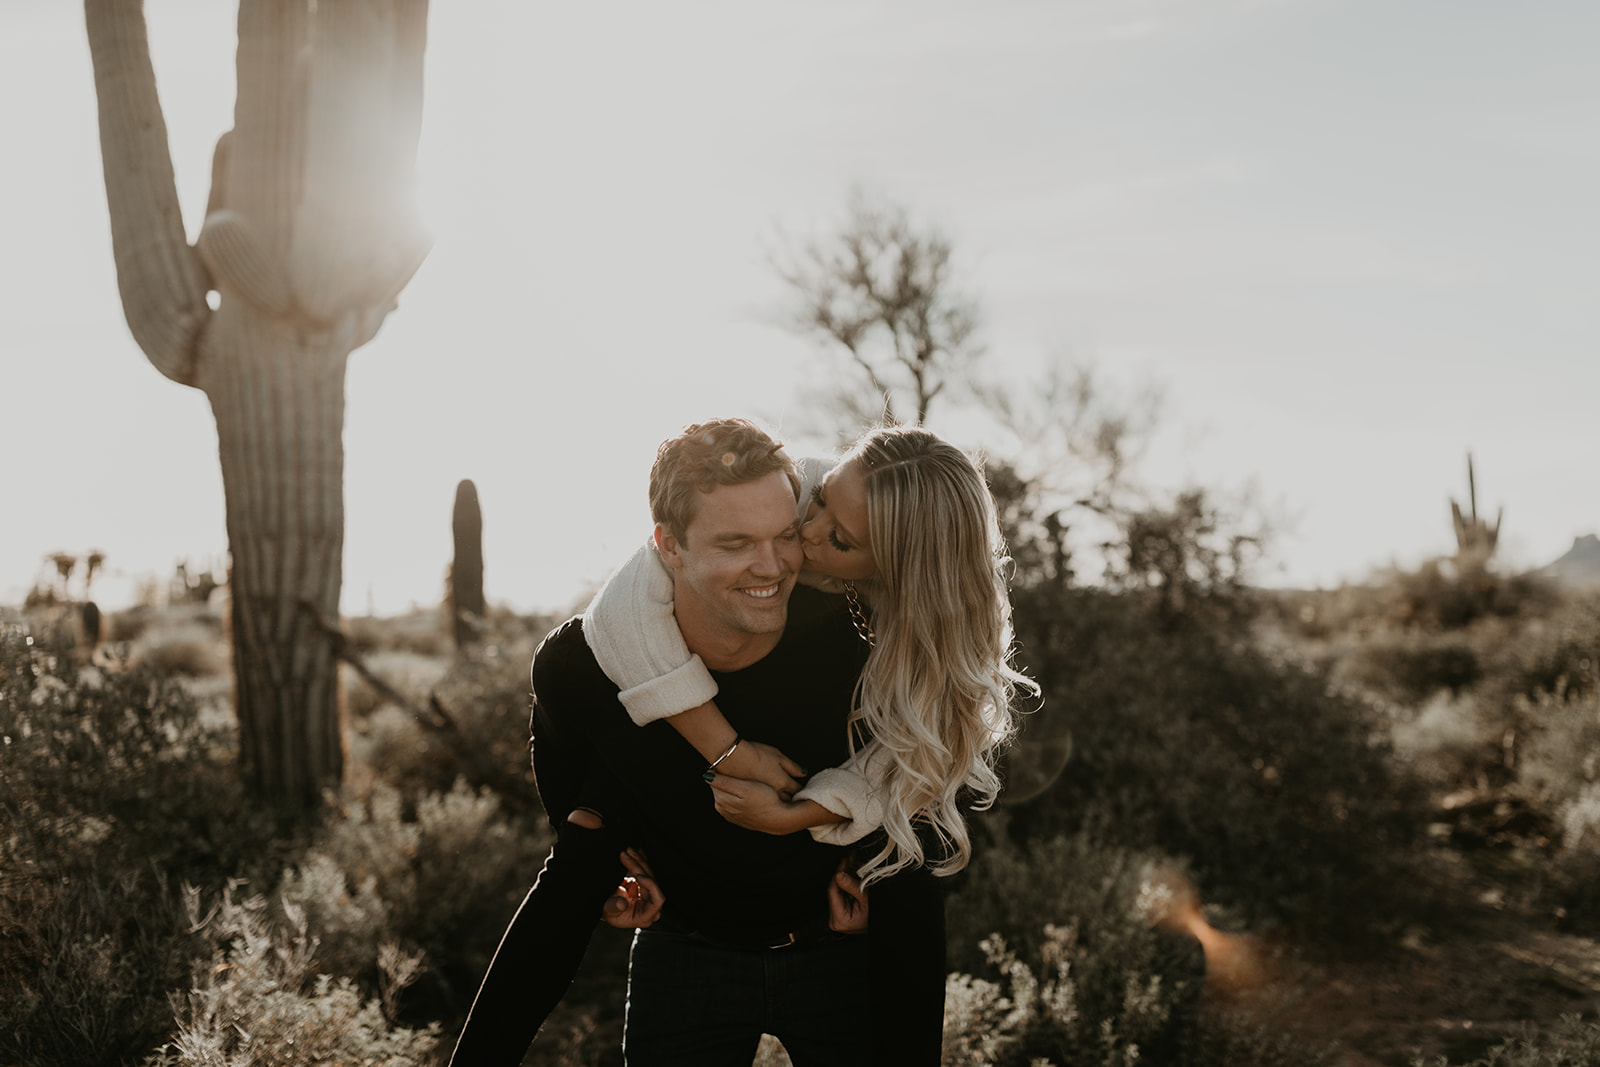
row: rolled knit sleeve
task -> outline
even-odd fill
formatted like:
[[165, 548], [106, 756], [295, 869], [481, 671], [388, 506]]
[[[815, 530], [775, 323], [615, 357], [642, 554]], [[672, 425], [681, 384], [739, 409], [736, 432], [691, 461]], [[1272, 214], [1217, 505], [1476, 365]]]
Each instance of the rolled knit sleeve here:
[[827, 844], [850, 845], [883, 825], [884, 811], [876, 787], [886, 771], [891, 757], [881, 744], [874, 742], [857, 751], [843, 766], [817, 771], [796, 795], [795, 800], [811, 800], [831, 812], [844, 817], [844, 821], [811, 827], [810, 832], [815, 840]]
[[631, 719], [640, 726], [675, 715], [712, 700], [718, 688], [699, 656], [689, 653], [673, 613], [673, 585], [670, 574], [651, 543], [644, 544], [602, 587], [584, 613], [583, 634], [601, 669], [621, 689], [620, 698]]

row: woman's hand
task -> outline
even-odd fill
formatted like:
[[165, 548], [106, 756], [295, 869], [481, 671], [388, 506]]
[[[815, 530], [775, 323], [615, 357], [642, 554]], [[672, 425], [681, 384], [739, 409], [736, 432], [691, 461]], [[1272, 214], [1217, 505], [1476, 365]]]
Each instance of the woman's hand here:
[[805, 777], [804, 769], [773, 746], [745, 738], [717, 768], [718, 773], [767, 785], [784, 800], [789, 800], [800, 787], [797, 779]]
[[629, 848], [621, 854], [620, 859], [627, 873], [615, 893], [604, 904], [601, 917], [607, 924], [620, 928], [647, 928], [659, 918], [665, 899], [642, 852]]
[[743, 828], [780, 836], [804, 830], [810, 825], [810, 802], [796, 803], [784, 799], [770, 785], [715, 773], [708, 780], [714, 795], [716, 810], [728, 821]]
[[850, 933], [865, 933], [869, 929], [868, 913], [869, 909], [867, 893], [854, 873], [842, 862], [829, 888], [829, 929], [835, 932]]

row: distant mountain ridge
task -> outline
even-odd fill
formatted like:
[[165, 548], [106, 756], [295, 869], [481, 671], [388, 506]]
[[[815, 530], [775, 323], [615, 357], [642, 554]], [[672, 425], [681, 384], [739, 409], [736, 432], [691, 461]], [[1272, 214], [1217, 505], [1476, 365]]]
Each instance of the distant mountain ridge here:
[[1586, 534], [1576, 538], [1571, 549], [1561, 557], [1535, 572], [1551, 578], [1564, 585], [1585, 587], [1600, 585], [1600, 539], [1594, 534]]

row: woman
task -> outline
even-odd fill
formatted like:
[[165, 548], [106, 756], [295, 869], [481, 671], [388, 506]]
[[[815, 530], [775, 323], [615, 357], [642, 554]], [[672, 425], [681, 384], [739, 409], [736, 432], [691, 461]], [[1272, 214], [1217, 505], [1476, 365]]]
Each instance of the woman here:
[[[944, 985], [942, 915], [900, 908], [900, 901], [927, 901], [929, 894], [899, 893], [895, 872], [953, 874], [970, 859], [970, 839], [961, 807], [987, 807], [1000, 788], [993, 759], [1015, 729], [1010, 704], [1015, 689], [1034, 686], [1009, 666], [1010, 636], [1002, 544], [989, 492], [967, 455], [921, 428], [886, 428], [869, 432], [824, 476], [819, 463], [807, 465], [801, 533], [809, 581], [845, 595], [869, 649], [852, 718], [852, 757], [846, 766], [819, 771], [796, 793], [802, 769], [774, 749], [738, 738], [710, 701], [716, 685], [679, 636], [672, 614], [671, 581], [651, 550], [641, 550], [598, 595], [585, 616], [583, 634], [637, 723], [665, 717], [706, 757], [718, 810], [736, 824], [777, 834], [807, 829], [820, 839], [848, 845], [876, 830], [856, 873], [873, 891], [873, 949], [889, 942], [901, 950], [880, 955], [897, 970], [874, 986], [886, 996], [875, 1017], [908, 1018], [903, 1005], [913, 998], [921, 1005], [915, 1029], [926, 1056], [938, 1062], [938, 1013]], [[512, 946], [510, 929], [498, 955], [555, 962], [547, 970], [576, 969], [604, 880], [605, 853], [615, 857], [616, 841], [571, 832], [559, 842], [523, 909], [539, 908], [532, 924], [519, 915], [512, 926], [543, 931]], [[452, 1062], [519, 1062], [526, 1039], [495, 1042], [490, 1021], [514, 1003], [519, 1025], [536, 1027], [565, 986], [565, 977], [547, 975], [537, 996], [497, 980], [492, 966]], [[556, 796], [587, 796], [586, 770], [569, 760], [549, 772], [566, 776]], [[597, 812], [574, 810], [569, 824], [597, 826]], [[558, 731], [561, 723], [536, 723], [536, 734]], [[644, 870], [636, 857], [626, 862], [630, 873]], [[899, 1052], [907, 1052], [904, 1035], [894, 1035]]]

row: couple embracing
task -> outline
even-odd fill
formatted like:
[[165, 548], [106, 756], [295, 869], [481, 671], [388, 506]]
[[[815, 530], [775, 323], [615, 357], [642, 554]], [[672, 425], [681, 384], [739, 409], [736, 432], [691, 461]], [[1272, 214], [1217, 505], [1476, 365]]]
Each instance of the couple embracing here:
[[972, 850], [963, 810], [988, 806], [1000, 788], [993, 761], [1014, 730], [1013, 692], [1033, 685], [1010, 667], [1010, 611], [993, 502], [977, 466], [960, 450], [918, 427], [871, 430], [835, 464], [791, 461], [774, 439], [744, 419], [692, 425], [660, 447], [649, 478], [654, 539], [610, 579], [587, 610], [547, 636], [534, 658], [533, 760], [541, 795], [558, 836], [538, 880], [506, 931], [454, 1051], [452, 1065], [515, 1066], [576, 971], [597, 919], [637, 929], [630, 959], [623, 1048], [629, 1065], [749, 1065], [763, 1032], [779, 1038], [796, 1066], [939, 1062], [945, 976], [943, 905], [935, 877], [962, 869]]

